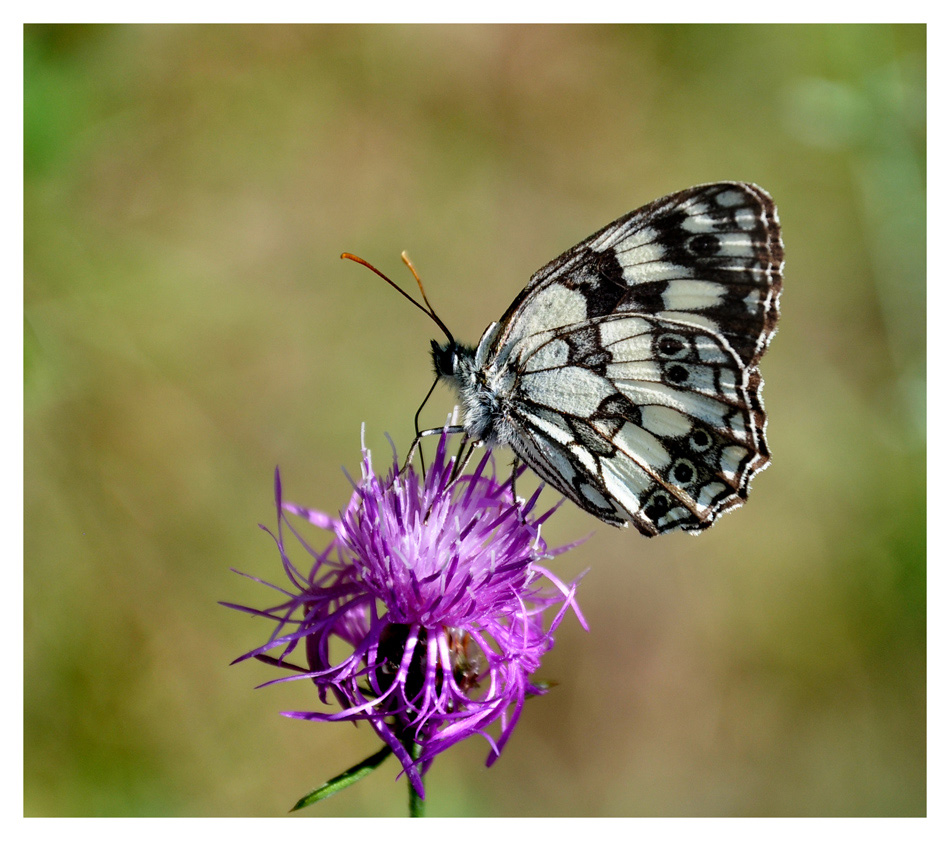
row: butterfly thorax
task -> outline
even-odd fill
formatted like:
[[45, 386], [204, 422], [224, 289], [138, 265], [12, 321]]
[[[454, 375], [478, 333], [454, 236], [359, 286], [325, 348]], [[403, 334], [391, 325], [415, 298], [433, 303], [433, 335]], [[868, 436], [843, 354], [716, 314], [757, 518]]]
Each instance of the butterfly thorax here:
[[452, 384], [458, 392], [464, 414], [463, 425], [467, 436], [490, 446], [508, 445], [511, 435], [508, 400], [515, 382], [514, 374], [505, 367], [488, 363], [488, 347], [496, 326], [492, 324], [486, 331], [477, 348], [460, 344], [454, 341], [441, 345], [432, 340], [432, 355], [436, 375]]

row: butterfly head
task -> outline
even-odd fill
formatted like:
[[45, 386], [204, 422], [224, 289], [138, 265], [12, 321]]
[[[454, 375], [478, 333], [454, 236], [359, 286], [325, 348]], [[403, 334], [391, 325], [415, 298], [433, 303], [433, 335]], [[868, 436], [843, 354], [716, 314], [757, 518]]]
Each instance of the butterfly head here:
[[463, 416], [462, 426], [467, 436], [472, 440], [494, 446], [507, 443], [510, 435], [504, 414], [505, 392], [503, 383], [486, 371], [479, 360], [476, 348], [458, 343], [454, 340], [441, 344], [434, 340], [431, 344], [434, 369], [437, 379], [444, 381], [458, 393]]
[[466, 408], [474, 398], [468, 399], [469, 394], [481, 393], [491, 388], [486, 382], [484, 371], [480, 371], [476, 356], [476, 348], [458, 343], [453, 339], [442, 344], [435, 340], [430, 343], [434, 370], [438, 380], [448, 380], [461, 394]]
[[446, 378], [451, 379], [456, 378], [459, 346], [454, 340], [441, 344], [434, 338], [431, 342], [433, 364], [437, 378]]

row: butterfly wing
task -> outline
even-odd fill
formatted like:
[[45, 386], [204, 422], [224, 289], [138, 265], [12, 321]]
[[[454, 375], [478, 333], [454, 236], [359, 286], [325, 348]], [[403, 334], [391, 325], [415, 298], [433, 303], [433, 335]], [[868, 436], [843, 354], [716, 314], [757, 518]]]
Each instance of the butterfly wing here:
[[746, 499], [752, 476], [769, 464], [758, 362], [776, 328], [783, 256], [776, 207], [766, 192], [753, 184], [726, 182], [695, 187], [658, 200], [612, 223], [537, 272], [497, 325], [489, 365], [516, 374], [509, 402], [510, 443], [515, 452], [545, 480], [585, 509], [613, 525], [630, 522], [650, 536], [677, 528], [697, 533]]

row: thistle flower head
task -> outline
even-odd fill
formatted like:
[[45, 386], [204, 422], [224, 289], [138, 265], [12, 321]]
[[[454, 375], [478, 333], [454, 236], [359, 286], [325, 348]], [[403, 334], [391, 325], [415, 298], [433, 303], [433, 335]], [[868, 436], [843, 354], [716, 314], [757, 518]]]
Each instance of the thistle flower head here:
[[[549, 550], [539, 531], [551, 511], [536, 515], [537, 492], [528, 502], [513, 502], [510, 483], [497, 481], [489, 454], [471, 472], [455, 477], [455, 459], [447, 457], [447, 434], [442, 435], [432, 465], [423, 479], [410, 467], [400, 473], [396, 460], [385, 478], [374, 473], [369, 450], [363, 449], [361, 477], [339, 519], [283, 501], [279, 473], [274, 475], [278, 522], [275, 538], [291, 587], [282, 603], [265, 611], [233, 606], [277, 621], [269, 642], [238, 659], [254, 657], [296, 672], [279, 680], [310, 679], [325, 704], [331, 692], [340, 710], [285, 712], [291, 717], [315, 721], [366, 720], [398, 757], [418, 794], [424, 797], [423, 776], [438, 753], [477, 732], [491, 747], [487, 764], [494, 762], [510, 736], [528, 695], [544, 694], [545, 688], [529, 680], [554, 642], [553, 633], [569, 608], [585, 623], [574, 598], [576, 583], [565, 585], [540, 562], [570, 547]], [[293, 514], [332, 534], [325, 548], [317, 550], [288, 516]], [[310, 569], [301, 572], [287, 554], [295, 542], [309, 555]], [[291, 664], [288, 658], [301, 646], [307, 668]], [[497, 723], [497, 737], [488, 728]]]

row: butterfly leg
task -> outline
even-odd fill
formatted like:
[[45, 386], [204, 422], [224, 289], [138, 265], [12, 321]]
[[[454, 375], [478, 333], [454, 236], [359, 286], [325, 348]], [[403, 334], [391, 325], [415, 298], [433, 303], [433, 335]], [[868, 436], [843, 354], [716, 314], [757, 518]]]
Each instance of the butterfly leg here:
[[[461, 434], [462, 436], [458, 452], [452, 461], [452, 467], [446, 488], [450, 488], [459, 477], [471, 458], [476, 445], [465, 432], [464, 427], [458, 426], [448, 426], [441, 429], [435, 429], [423, 430], [418, 434], [411, 447], [406, 461], [402, 469], [403, 472], [408, 468], [415, 453], [418, 449], [421, 465], [423, 461], [421, 446], [422, 437], [437, 434]], [[425, 516], [426, 521], [431, 511], [431, 507]], [[425, 475], [423, 471], [423, 480]]]
[[[423, 409], [433, 392], [439, 381], [438, 377], [428, 391], [418, 409], [414, 417], [414, 425], [416, 436], [403, 469], [407, 466], [420, 442], [421, 438], [425, 435], [431, 434], [436, 430], [430, 430], [420, 431], [419, 424], [420, 415]], [[421, 449], [420, 451], [420, 465], [423, 478], [425, 477], [425, 465]]]
[[519, 505], [516, 489], [516, 479], [522, 473], [525, 468], [525, 463], [515, 456], [512, 462], [512, 468], [510, 484], [511, 489], [512, 503], [517, 510], [523, 525], [526, 521], [523, 505]]
[[409, 451], [406, 459], [400, 472], [405, 472], [418, 450], [419, 454], [423, 479], [425, 476], [425, 469], [421, 445], [422, 439], [432, 435], [445, 433], [448, 434], [463, 434], [463, 445], [468, 440], [463, 426], [458, 425], [453, 425], [444, 427], [418, 431]]
[[473, 455], [476, 444], [468, 436], [464, 434], [454, 461], [450, 480], [450, 484], [457, 480]]

